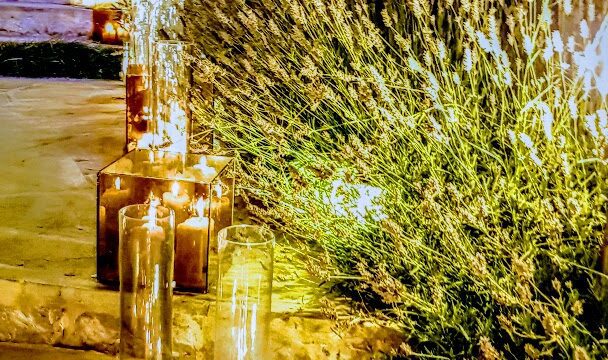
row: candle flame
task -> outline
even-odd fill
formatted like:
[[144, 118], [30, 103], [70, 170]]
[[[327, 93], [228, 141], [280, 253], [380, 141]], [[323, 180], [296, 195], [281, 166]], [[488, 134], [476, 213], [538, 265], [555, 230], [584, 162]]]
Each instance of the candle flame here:
[[194, 206], [196, 213], [198, 217], [204, 217], [205, 215], [204, 213], [207, 206], [206, 203], [206, 199], [205, 201], [202, 197], [198, 199]]
[[114, 185], [116, 190], [120, 190], [121, 186], [121, 181], [120, 177], [117, 177], [114, 182]]
[[175, 181], [172, 185], [171, 191], [174, 196], [178, 196], [179, 192], [179, 184], [176, 182]]
[[155, 198], [153, 194], [154, 193], [150, 193], [150, 201], [147, 216], [148, 223], [145, 225], [151, 228], [155, 226], [156, 225], [157, 211], [157, 207], [160, 203], [159, 199]]
[[215, 185], [215, 192], [217, 197], [220, 198], [221, 198], [222, 194], [222, 184], [223, 183], [219, 182]]
[[103, 31], [107, 34], [109, 34], [114, 35], [116, 32], [114, 24], [111, 22], [107, 22], [104, 27], [104, 29]]

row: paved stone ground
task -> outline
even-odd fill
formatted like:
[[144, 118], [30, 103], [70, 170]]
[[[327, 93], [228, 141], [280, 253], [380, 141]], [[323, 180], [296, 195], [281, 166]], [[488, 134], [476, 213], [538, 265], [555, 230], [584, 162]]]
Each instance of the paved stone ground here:
[[0, 121], [2, 141], [0, 141], [0, 162], [2, 169], [0, 181], [0, 275], [2, 279], [23, 279], [74, 286], [95, 285], [90, 278], [94, 273], [95, 255], [95, 188], [97, 171], [122, 154], [124, 119], [123, 91], [119, 82], [103, 81], [41, 80], [0, 78]]
[[76, 360], [111, 360], [117, 358], [92, 351], [73, 350], [50, 347], [50, 346], [16, 344], [4, 343], [0, 343], [0, 360]]
[[[0, 161], [1, 166], [0, 185], [0, 342], [30, 343], [92, 349], [106, 353], [116, 353], [118, 342], [118, 292], [102, 288], [93, 277], [95, 270], [95, 195], [97, 171], [121, 155], [124, 138], [124, 89], [121, 83], [114, 81], [0, 78]], [[375, 352], [397, 347], [402, 340], [394, 330], [367, 324], [348, 326], [340, 333], [334, 332], [335, 322], [320, 318], [318, 300], [322, 292], [293, 259], [294, 255], [279, 246], [276, 252], [273, 295], [272, 346], [275, 359], [367, 359]], [[199, 295], [179, 295], [174, 297], [174, 349], [182, 358], [205, 359], [213, 349], [214, 317], [212, 294]]]

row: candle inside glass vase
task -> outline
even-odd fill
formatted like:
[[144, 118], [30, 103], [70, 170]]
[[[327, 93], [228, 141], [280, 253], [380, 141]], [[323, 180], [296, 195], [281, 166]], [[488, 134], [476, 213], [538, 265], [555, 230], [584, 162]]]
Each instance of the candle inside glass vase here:
[[207, 277], [209, 240], [210, 234], [214, 233], [214, 221], [208, 217], [205, 211], [207, 209], [206, 202], [203, 198], [199, 198], [194, 206], [195, 210], [195, 215], [177, 226], [176, 230], [175, 261], [174, 278], [178, 287], [186, 289], [197, 290], [205, 290], [207, 285]]
[[126, 80], [126, 112], [127, 134], [127, 151], [135, 149], [137, 143], [149, 131], [150, 123], [150, 91], [148, 70], [144, 65], [138, 64], [129, 64], [127, 69]]
[[171, 210], [158, 205], [158, 200], [154, 199], [148, 204], [139, 204], [127, 206], [120, 210], [120, 247], [119, 251], [120, 265], [120, 308], [121, 320], [120, 343], [120, 359], [169, 359], [172, 355], [171, 323], [172, 319], [172, 304], [173, 238], [174, 219]]
[[190, 199], [188, 193], [183, 189], [181, 189], [179, 182], [173, 182], [171, 187], [171, 191], [163, 193], [163, 204], [170, 209], [174, 210], [175, 214], [175, 218], [176, 224], [180, 224], [185, 221], [189, 217], [188, 210]]

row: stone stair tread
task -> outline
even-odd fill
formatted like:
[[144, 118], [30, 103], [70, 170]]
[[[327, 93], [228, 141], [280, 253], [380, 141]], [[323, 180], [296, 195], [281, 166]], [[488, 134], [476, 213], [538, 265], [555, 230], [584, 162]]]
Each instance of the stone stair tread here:
[[55, 38], [68, 39], [88, 39], [92, 31], [92, 10], [84, 7], [65, 4], [15, 1], [0, 1], [0, 37], [23, 38], [38, 41], [50, 40]]
[[56, 4], [71, 4], [70, 0], [25, 0], [27, 1], [19, 0], [1, 0], [0, 3], [35, 3]]
[[78, 5], [74, 5], [67, 2], [56, 0], [39, 1], [35, 0], [21, 1], [0, 1], [0, 9], [11, 8], [40, 9], [42, 10], [49, 9], [79, 9], [87, 12], [91, 12], [91, 10], [84, 7]]

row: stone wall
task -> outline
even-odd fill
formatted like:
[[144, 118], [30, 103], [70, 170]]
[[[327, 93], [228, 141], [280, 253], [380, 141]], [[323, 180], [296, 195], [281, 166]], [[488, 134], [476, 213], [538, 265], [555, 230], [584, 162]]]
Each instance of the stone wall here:
[[90, 37], [92, 30], [92, 10], [87, 8], [55, 3], [0, 1], [0, 40], [43, 41], [54, 39], [67, 41], [86, 40]]
[[[46, 344], [65, 347], [90, 349], [111, 354], [117, 353], [119, 340], [119, 295], [116, 291], [96, 289], [80, 289], [13, 281], [0, 280], [0, 293], [6, 294], [0, 298], [0, 341], [7, 342]], [[369, 359], [398, 347], [403, 341], [398, 331], [366, 323], [353, 325], [338, 333], [333, 330], [333, 322], [314, 314], [276, 313], [271, 323], [271, 339], [273, 359]], [[212, 359], [213, 347], [214, 318], [213, 301], [203, 296], [191, 296], [181, 295], [174, 298], [174, 350], [182, 359]]]

